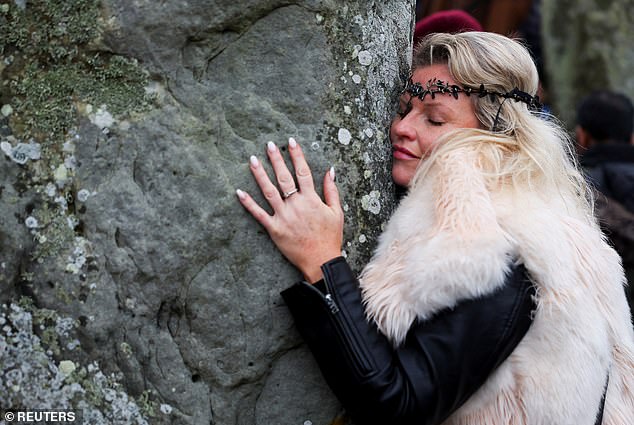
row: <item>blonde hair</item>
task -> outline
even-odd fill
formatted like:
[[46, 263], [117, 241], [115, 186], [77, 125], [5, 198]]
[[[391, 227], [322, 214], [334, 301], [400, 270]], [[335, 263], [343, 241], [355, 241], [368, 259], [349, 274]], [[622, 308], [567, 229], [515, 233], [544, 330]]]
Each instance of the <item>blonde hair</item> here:
[[[566, 201], [571, 200], [588, 220], [592, 222], [592, 195], [578, 166], [569, 136], [553, 117], [530, 111], [525, 103], [495, 97], [471, 95], [477, 117], [483, 129], [464, 129], [450, 132], [439, 139], [429, 157], [422, 161], [412, 184], [427, 174], [431, 165], [452, 150], [460, 146], [476, 149], [486, 176], [494, 183], [509, 182], [513, 188], [520, 190], [541, 190], [548, 193], [558, 192]], [[505, 93], [517, 88], [532, 95], [536, 95], [539, 80], [536, 68], [530, 54], [522, 44], [505, 36], [484, 32], [467, 32], [455, 34], [437, 33], [423, 38], [416, 48], [413, 59], [413, 69], [436, 64], [446, 64], [456, 84], [477, 89], [482, 83], [487, 90]], [[493, 129], [496, 118], [495, 131], [483, 130]]]

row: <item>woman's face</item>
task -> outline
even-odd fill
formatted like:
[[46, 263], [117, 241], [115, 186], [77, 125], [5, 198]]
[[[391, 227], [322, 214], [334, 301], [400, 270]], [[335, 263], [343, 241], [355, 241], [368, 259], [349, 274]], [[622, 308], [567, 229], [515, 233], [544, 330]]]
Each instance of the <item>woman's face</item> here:
[[[404, 92], [400, 99], [399, 112], [392, 121], [390, 132], [390, 138], [393, 149], [393, 159], [392, 174], [394, 182], [401, 186], [408, 186], [414, 175], [419, 162], [427, 155], [435, 144], [438, 137], [451, 130], [462, 128], [477, 128], [481, 126], [475, 115], [474, 107], [470, 98], [461, 93], [456, 100], [451, 94], [436, 94], [435, 100], [428, 94], [423, 101], [416, 97], [410, 97], [410, 93]], [[449, 73], [448, 67], [442, 63], [416, 69], [412, 76], [412, 82], [421, 84], [424, 89], [429, 81], [435, 79], [451, 84], [455, 84]], [[403, 115], [407, 108], [408, 101], [411, 101], [411, 110]]]

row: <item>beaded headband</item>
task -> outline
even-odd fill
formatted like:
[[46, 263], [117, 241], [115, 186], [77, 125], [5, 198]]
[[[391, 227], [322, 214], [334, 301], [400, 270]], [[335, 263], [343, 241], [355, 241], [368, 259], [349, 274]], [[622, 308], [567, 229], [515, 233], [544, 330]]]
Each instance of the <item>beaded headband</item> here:
[[542, 107], [538, 96], [533, 96], [516, 88], [508, 92], [504, 93], [485, 89], [483, 84], [476, 88], [465, 86], [451, 85], [447, 82], [444, 82], [435, 78], [428, 81], [425, 88], [418, 82], [414, 83], [410, 77], [402, 93], [408, 93], [413, 97], [418, 97], [422, 102], [428, 94], [434, 100], [436, 93], [444, 94], [448, 93], [458, 100], [458, 94], [463, 93], [468, 96], [474, 94], [481, 98], [488, 96], [493, 101], [497, 96], [505, 99], [511, 99], [525, 103], [531, 110], [540, 110]]
[[401, 94], [410, 93], [410, 98], [405, 111], [398, 113], [403, 117], [412, 109], [411, 97], [418, 97], [422, 102], [428, 94], [433, 100], [437, 94], [450, 94], [457, 100], [459, 93], [463, 93], [467, 96], [474, 94], [481, 98], [488, 96], [493, 101], [499, 97], [504, 99], [500, 104], [492, 126], [491, 131], [496, 131], [499, 117], [502, 106], [507, 99], [512, 99], [527, 104], [530, 110], [540, 111], [543, 108], [538, 96], [533, 96], [525, 92], [520, 90], [516, 87], [511, 91], [504, 93], [485, 89], [483, 84], [476, 88], [465, 86], [451, 85], [435, 78], [427, 81], [425, 88], [418, 82], [414, 83], [410, 76], [406, 85]]

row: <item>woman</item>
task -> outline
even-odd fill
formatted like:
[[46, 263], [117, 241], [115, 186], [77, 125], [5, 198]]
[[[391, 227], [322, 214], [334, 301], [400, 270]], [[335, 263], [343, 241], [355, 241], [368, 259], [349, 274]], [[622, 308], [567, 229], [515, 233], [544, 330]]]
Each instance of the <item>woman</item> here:
[[314, 285], [298, 284], [282, 293], [332, 389], [358, 423], [409, 424], [634, 424], [634, 337], [623, 289], [624, 279], [618, 256], [605, 242], [594, 219], [585, 183], [569, 154], [567, 136], [556, 125], [531, 112], [536, 105], [537, 71], [526, 49], [508, 38], [490, 33], [469, 32], [458, 34], [432, 34], [421, 41], [414, 55], [413, 74], [400, 99], [400, 109], [389, 131], [394, 150], [392, 175], [396, 183], [409, 189], [382, 235], [374, 256], [357, 280], [340, 256], [342, 216], [332, 168], [324, 179], [325, 205], [313, 191], [311, 174], [295, 141], [288, 142], [295, 169], [299, 193], [274, 144], [268, 150], [283, 198], [254, 157], [250, 168], [276, 214], [269, 216], [245, 192], [237, 191], [241, 202], [267, 230], [280, 250]]

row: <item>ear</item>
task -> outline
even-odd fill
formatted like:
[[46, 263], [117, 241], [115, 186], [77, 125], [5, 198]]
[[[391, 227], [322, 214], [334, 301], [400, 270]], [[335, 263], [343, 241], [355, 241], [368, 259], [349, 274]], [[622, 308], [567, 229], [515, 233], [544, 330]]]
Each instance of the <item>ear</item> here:
[[634, 134], [633, 132], [630, 138], [630, 144], [633, 145], [634, 145]]

